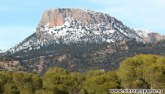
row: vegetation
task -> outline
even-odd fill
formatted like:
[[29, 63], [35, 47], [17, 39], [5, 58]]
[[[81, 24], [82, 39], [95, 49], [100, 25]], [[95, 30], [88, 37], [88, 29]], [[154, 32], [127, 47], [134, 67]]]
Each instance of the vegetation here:
[[[118, 78], [118, 77], [115, 72], [106, 72], [108, 73], [104, 73], [96, 76], [96, 75], [93, 77], [89, 77], [85, 80], [83, 84], [83, 88], [87, 91], [87, 94], [107, 94], [109, 93], [109, 89], [115, 89], [113, 88], [118, 89], [120, 89], [120, 82]], [[97, 72], [99, 71], [94, 72], [96, 73], [92, 72], [95, 74], [99, 74]]]
[[26, 71], [40, 74], [44, 74], [48, 69], [49, 67], [54, 66], [61, 67], [71, 71], [82, 72], [86, 72], [93, 69], [105, 69], [105, 71], [114, 70], [118, 68], [121, 62], [127, 58], [128, 57], [134, 56], [138, 54], [151, 54], [164, 55], [165, 57], [165, 41], [161, 41], [154, 43], [145, 43], [137, 42], [134, 40], [129, 40], [125, 41], [120, 41], [112, 43], [99, 43], [101, 44], [95, 43], [86, 43], [60, 44], [50, 43], [49, 45], [45, 46], [41, 46], [40, 49], [37, 49], [38, 46], [34, 47], [31, 47], [34, 49], [26, 49], [16, 52], [12, 54], [8, 52], [7, 52], [6, 56], [9, 57], [9, 56], [13, 57], [21, 63], [21, 71]]
[[[4, 62], [8, 61], [17, 60], [11, 56], [6, 56], [8, 57], [4, 56], [2, 55], [4, 54], [0, 53], [0, 62], [3, 61]], [[0, 49], [0, 51], [1, 51], [1, 50]]]
[[57, 67], [51, 68], [41, 77], [35, 74], [28, 73], [22, 72], [16, 72], [0, 71], [0, 94], [107, 94], [110, 92], [107, 90], [112, 89], [128, 88], [133, 89], [137, 88], [148, 89], [164, 89], [165, 91], [165, 57], [161, 56], [153, 55], [145, 55], [141, 54], [143, 55], [139, 55], [129, 58], [128, 58], [122, 62], [118, 70], [106, 72], [102, 70], [91, 70], [84, 74], [73, 72], [68, 71], [62, 68]]
[[161, 89], [165, 89], [165, 57], [161, 56], [153, 55], [137, 55], [137, 56], [130, 58], [126, 59], [120, 66], [120, 67], [117, 72], [119, 77], [121, 81], [121, 86], [125, 88], [143, 88], [150, 89], [148, 88]]

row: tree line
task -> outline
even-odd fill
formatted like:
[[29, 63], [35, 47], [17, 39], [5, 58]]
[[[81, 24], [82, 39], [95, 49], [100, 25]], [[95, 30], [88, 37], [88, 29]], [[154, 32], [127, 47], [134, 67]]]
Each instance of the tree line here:
[[116, 70], [112, 71], [108, 71], [106, 72], [102, 70], [91, 70], [86, 73], [82, 73], [67, 71], [68, 70], [62, 68], [56, 67], [49, 68], [49, 69], [43, 76], [39, 76], [36, 74], [29, 73], [23, 72], [18, 72], [0, 71], [0, 94], [109, 94], [109, 89], [122, 89], [126, 88], [135, 89], [164, 89], [165, 91], [165, 57], [156, 55], [146, 55], [143, 54], [128, 58], [121, 63], [120, 67]]

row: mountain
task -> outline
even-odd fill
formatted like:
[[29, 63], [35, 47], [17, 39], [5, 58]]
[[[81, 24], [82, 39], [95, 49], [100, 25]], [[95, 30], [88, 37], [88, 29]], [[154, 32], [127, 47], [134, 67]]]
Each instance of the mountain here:
[[113, 17], [112, 17], [107, 14], [86, 10], [61, 8], [61, 9], [48, 10], [44, 12], [44, 13], [41, 20], [36, 29], [36, 32], [28, 38], [18, 45], [10, 50], [11, 53], [15, 53], [15, 52], [27, 49], [27, 50], [38, 49], [42, 46], [53, 44], [57, 43], [57, 44], [61, 43], [65, 44], [76, 43], [94, 43], [94, 42], [98, 43], [107, 42], [109, 43], [121, 40], [133, 39], [134, 38], [138, 41], [143, 41], [141, 37], [132, 29], [126, 26], [120, 21], [119, 21]]
[[[156, 33], [145, 33], [147, 32], [132, 29], [126, 26], [120, 21], [113, 17], [107, 14], [92, 11], [88, 10], [76, 9], [62, 8], [57, 9], [49, 10], [44, 12], [42, 17], [34, 33], [17, 45], [6, 52], [6, 56], [9, 56], [16, 59], [16, 60], [20, 61], [21, 70], [26, 71], [33, 72], [41, 74], [45, 72], [49, 67], [57, 66], [66, 68], [70, 70], [75, 71], [84, 72], [91, 69], [98, 69], [113, 70], [119, 67], [121, 61], [130, 56], [134, 56], [134, 55], [143, 53], [160, 54], [164, 55], [165, 52], [157, 50], [160, 49], [164, 49], [164, 43], [162, 40], [162, 44], [159, 44], [159, 40], [164, 39], [164, 36]], [[160, 46], [154, 46], [158, 44]]]
[[147, 42], [153, 43], [158, 41], [163, 40], [165, 39], [165, 35], [161, 35], [161, 34], [155, 32], [151, 32], [140, 30], [135, 30], [138, 35], [139, 33], [139, 37], [140, 35], [146, 43]]

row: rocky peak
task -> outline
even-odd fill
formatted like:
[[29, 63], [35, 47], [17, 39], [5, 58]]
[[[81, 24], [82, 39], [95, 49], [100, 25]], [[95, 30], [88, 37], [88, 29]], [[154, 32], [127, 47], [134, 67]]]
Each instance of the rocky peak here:
[[141, 30], [136, 30], [136, 33], [140, 35], [141, 37], [142, 35], [142, 37], [145, 42], [149, 42], [154, 43], [158, 41], [163, 40], [165, 39], [165, 35], [162, 35], [158, 33], [154, 32], [145, 31]]
[[43, 15], [41, 20], [39, 24], [39, 26], [44, 26], [45, 24], [49, 24], [50, 27], [58, 26], [63, 25], [66, 17], [68, 17], [72, 18], [77, 21], [80, 22], [85, 25], [94, 24], [98, 24], [102, 22], [106, 22], [104, 23], [109, 22], [116, 21], [115, 18], [112, 17], [107, 14], [102, 13], [98, 12], [96, 12], [88, 10], [76, 9], [64, 8], [60, 8], [58, 9], [46, 10]]
[[148, 33], [148, 39], [151, 41], [148, 41], [153, 43], [158, 41], [163, 40], [165, 39], [165, 35], [162, 35], [158, 33], [152, 32], [153, 33]]
[[60, 9], [55, 9], [47, 10], [45, 11], [39, 24], [37, 28], [37, 35], [39, 39], [49, 42], [53, 40], [53, 41], [56, 40], [56, 43], [60, 41], [64, 41], [64, 43], [75, 42], [79, 42], [83, 40], [83, 42], [86, 41], [91, 40], [103, 42], [113, 42], [117, 40], [121, 40], [125, 39], [134, 38], [138, 41], [142, 41], [141, 36], [140, 36], [132, 29], [126, 26], [120, 21], [119, 21], [113, 17], [110, 16], [110, 15], [98, 12], [96, 12], [88, 10], [77, 9], [65, 8], [58, 8]]

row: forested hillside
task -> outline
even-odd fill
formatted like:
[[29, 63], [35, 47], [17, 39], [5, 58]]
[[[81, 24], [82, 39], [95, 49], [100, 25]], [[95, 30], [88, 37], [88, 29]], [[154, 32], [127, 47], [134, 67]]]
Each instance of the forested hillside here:
[[119, 67], [120, 63], [120, 62], [129, 57], [134, 56], [140, 54], [152, 54], [161, 55], [165, 56], [165, 41], [161, 41], [153, 43], [145, 43], [137, 42], [134, 40], [128, 40], [126, 41], [120, 41], [113, 43], [104, 43], [98, 44], [94, 43], [90, 44], [75, 44], [65, 45], [67, 44], [54, 45], [44, 46], [37, 50], [26, 51], [24, 50], [18, 52], [12, 55], [8, 55], [6, 56], [11, 56], [17, 58], [20, 62], [21, 68], [22, 66], [21, 71], [31, 72], [41, 74], [45, 73], [48, 69], [50, 67], [61, 67], [71, 71], [82, 72], [82, 73], [92, 69], [105, 69], [106, 71], [113, 70], [117, 69]]
[[22, 72], [16, 72], [0, 71], [0, 94], [109, 94], [109, 89], [119, 89], [123, 88], [127, 89], [128, 88], [133, 89], [135, 88], [140, 89], [138, 88], [147, 89], [164, 89], [165, 91], [165, 58], [164, 56], [152, 55], [145, 55], [143, 54], [128, 58], [122, 62], [118, 70], [106, 72], [103, 70], [91, 70], [86, 73], [80, 74], [82, 73], [72, 72], [62, 68], [56, 67], [49, 68], [49, 69], [43, 76], [39, 76], [35, 74], [28, 73]]
[[1, 52], [0, 55], [0, 70], [14, 71], [22, 70], [21, 66], [19, 61], [14, 58], [10, 57], [8, 57], [4, 56]]

